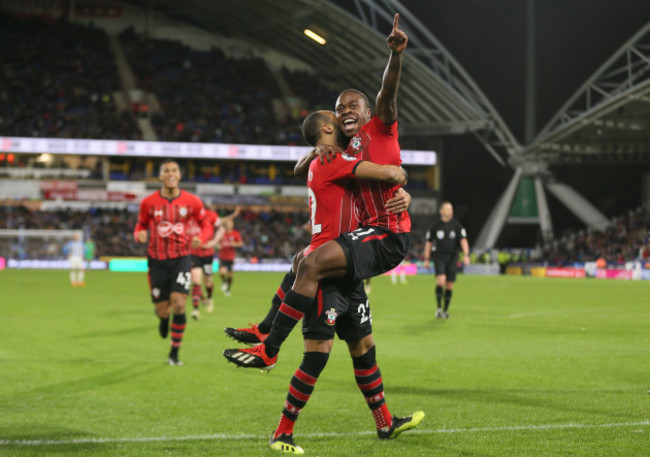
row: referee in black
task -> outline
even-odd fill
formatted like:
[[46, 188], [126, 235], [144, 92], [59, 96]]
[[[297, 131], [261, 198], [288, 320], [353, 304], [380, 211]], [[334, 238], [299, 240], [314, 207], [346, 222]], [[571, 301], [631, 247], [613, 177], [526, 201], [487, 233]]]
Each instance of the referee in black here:
[[[426, 234], [426, 241], [423, 255], [425, 268], [430, 268], [430, 256], [433, 260], [436, 277], [436, 297], [437, 303], [436, 318], [449, 319], [448, 310], [452, 295], [453, 284], [456, 278], [458, 257], [458, 250], [462, 248], [464, 265], [469, 265], [470, 261], [469, 254], [469, 246], [465, 229], [459, 221], [453, 217], [453, 205], [448, 201], [443, 201], [439, 209], [439, 216], [429, 228]], [[443, 290], [444, 288], [444, 310], [442, 304]]]

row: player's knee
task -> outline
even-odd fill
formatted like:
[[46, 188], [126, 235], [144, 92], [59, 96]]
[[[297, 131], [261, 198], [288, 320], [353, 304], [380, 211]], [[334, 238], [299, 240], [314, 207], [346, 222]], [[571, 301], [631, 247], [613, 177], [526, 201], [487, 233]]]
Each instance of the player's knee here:
[[311, 256], [304, 257], [299, 263], [297, 272], [298, 276], [304, 277], [313, 280], [319, 280], [320, 270], [320, 263], [315, 255], [309, 255]]

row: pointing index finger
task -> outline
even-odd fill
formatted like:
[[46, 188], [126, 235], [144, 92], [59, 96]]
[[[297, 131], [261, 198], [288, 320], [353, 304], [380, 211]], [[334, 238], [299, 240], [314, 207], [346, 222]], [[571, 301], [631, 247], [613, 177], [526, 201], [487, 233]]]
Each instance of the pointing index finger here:
[[393, 32], [397, 32], [398, 30], [399, 13], [396, 13], [394, 17], [393, 30]]

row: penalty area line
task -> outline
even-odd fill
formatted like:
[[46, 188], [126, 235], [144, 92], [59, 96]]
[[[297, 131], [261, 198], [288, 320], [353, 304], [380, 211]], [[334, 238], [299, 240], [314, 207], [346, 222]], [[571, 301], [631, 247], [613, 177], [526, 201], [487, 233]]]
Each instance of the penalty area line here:
[[[268, 439], [267, 435], [244, 434], [212, 434], [208, 435], [197, 435], [174, 437], [143, 437], [121, 438], [84, 438], [64, 440], [12, 440], [0, 439], [0, 446], [36, 446], [59, 445], [94, 444], [129, 443], [140, 443], [186, 441], [219, 441], [257, 439], [262, 440]], [[650, 426], [650, 421], [600, 424], [581, 424], [577, 423], [491, 427], [462, 428], [419, 430], [410, 430], [408, 434], [474, 433], [483, 432], [530, 431], [537, 431], [567, 429], [587, 429], [627, 427]], [[349, 437], [368, 435], [374, 435], [375, 431], [354, 432], [308, 433], [299, 435], [304, 438]]]

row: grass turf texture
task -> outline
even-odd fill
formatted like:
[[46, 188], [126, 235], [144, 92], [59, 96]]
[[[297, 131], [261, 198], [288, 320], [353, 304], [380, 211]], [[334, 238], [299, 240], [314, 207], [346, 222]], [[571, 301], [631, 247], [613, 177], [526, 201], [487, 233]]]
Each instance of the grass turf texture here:
[[[650, 282], [550, 279], [523, 277], [458, 277], [448, 320], [434, 320], [434, 277], [409, 277], [409, 285], [391, 285], [388, 277], [373, 279], [371, 301], [375, 339], [389, 407], [395, 415], [405, 415], [422, 408], [428, 415], [418, 429], [386, 442], [377, 440], [371, 415], [355, 383], [346, 344], [336, 340], [331, 358], [294, 430], [295, 441], [311, 456], [647, 456], [650, 448], [650, 378], [648, 370], [650, 306]], [[140, 456], [180, 455], [268, 456], [277, 454], [267, 448], [268, 439], [280, 416], [290, 378], [303, 357], [300, 332], [294, 331], [283, 347], [277, 367], [269, 374], [234, 367], [221, 356], [222, 349], [239, 346], [224, 336], [223, 328], [261, 320], [283, 275], [270, 273], [236, 273], [232, 297], [226, 297], [215, 287], [215, 312], [197, 322], [189, 319], [180, 355], [186, 365], [174, 368], [165, 364], [170, 342], [159, 337], [143, 273], [89, 272], [85, 288], [70, 288], [66, 271], [1, 271], [3, 343], [0, 350], [0, 456], [49, 455]]]

